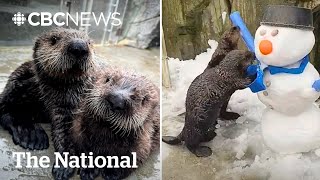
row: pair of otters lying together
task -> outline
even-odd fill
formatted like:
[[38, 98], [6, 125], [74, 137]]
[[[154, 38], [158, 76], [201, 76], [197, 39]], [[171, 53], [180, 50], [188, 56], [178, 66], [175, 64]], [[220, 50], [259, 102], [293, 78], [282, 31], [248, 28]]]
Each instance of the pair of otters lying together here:
[[236, 113], [230, 112], [226, 112], [226, 109], [231, 96], [236, 90], [246, 88], [254, 79], [254, 77], [246, 77], [247, 68], [254, 63], [254, 54], [248, 51], [236, 50], [241, 31], [236, 27], [232, 27], [231, 29], [225, 32], [205, 71], [195, 78], [189, 87], [186, 99], [186, 107], [185, 124], [181, 133], [177, 137], [169, 136], [163, 136], [162, 140], [169, 144], [178, 144], [184, 141], [188, 149], [198, 157], [206, 157], [212, 155], [212, 150], [208, 147], [204, 146], [200, 146], [200, 143], [211, 141], [216, 135], [215, 131], [218, 118], [227, 119], [227, 120], [236, 119], [240, 116]]
[[[151, 152], [159, 148], [159, 88], [142, 76], [129, 72], [110, 67], [103, 69], [98, 67], [93, 58], [94, 54], [93, 45], [87, 34], [76, 30], [57, 28], [39, 36], [34, 44], [33, 60], [23, 64], [12, 73], [0, 98], [0, 123], [3, 128], [9, 131], [13, 138], [14, 143], [31, 150], [39, 150], [48, 148], [49, 144], [48, 136], [39, 123], [52, 122], [52, 137], [55, 151], [62, 153], [68, 152], [72, 155], [93, 152], [93, 156], [132, 156], [131, 152], [136, 152], [138, 167], [149, 157]], [[135, 169], [123, 168], [108, 169], [80, 168], [80, 179], [93, 179], [101, 174], [104, 179], [122, 179], [128, 176]], [[69, 179], [74, 173], [75, 169], [62, 167], [60, 168], [53, 168], [52, 172], [55, 179]]]

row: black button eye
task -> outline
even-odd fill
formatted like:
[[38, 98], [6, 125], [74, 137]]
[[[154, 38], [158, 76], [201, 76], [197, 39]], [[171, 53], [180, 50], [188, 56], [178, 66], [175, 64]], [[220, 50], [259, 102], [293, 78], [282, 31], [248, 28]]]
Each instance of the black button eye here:
[[51, 40], [51, 45], [55, 45], [58, 41], [59, 40], [61, 39], [55, 36], [52, 36], [50, 40]]

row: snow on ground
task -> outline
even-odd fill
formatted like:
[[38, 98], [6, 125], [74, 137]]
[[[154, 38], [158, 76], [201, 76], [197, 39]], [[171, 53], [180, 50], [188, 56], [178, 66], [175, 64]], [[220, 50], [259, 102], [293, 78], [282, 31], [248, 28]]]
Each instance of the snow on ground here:
[[[207, 158], [198, 158], [193, 155], [183, 146], [172, 146], [162, 143], [163, 175], [164, 179], [211, 179], [230, 179], [235, 180], [250, 179], [254, 180], [258, 179], [285, 180], [313, 180], [320, 179], [320, 149], [307, 153], [288, 155], [281, 155], [273, 152], [263, 144], [263, 140], [261, 136], [260, 123], [261, 116], [265, 106], [258, 100], [257, 95], [252, 93], [249, 89], [236, 91], [232, 96], [229, 103], [229, 110], [243, 115], [235, 121], [223, 121], [219, 120], [216, 131], [217, 135], [214, 140], [205, 144], [213, 148], [213, 155]], [[204, 70], [211, 57], [217, 45], [217, 41], [209, 41], [210, 48], [205, 52], [197, 56], [194, 60], [180, 61], [176, 59], [169, 58], [169, 65], [172, 84], [172, 88], [163, 91], [163, 135], [177, 135], [183, 127], [184, 115], [180, 115], [186, 110], [184, 104], [187, 90], [194, 78]]]

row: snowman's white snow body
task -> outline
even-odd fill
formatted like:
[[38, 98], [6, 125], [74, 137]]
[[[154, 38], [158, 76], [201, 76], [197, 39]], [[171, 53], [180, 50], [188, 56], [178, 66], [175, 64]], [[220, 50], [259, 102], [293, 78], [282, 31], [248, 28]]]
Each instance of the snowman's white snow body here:
[[[312, 88], [313, 83], [319, 79], [319, 74], [311, 63], [308, 63], [304, 71], [300, 74], [279, 73], [271, 75], [267, 68], [264, 72], [264, 83], [266, 86], [266, 90], [258, 93], [259, 100], [267, 106], [262, 116], [261, 124], [262, 128], [262, 135], [266, 145], [275, 151], [284, 154], [289, 153], [306, 152], [316, 148], [320, 147], [320, 112], [319, 108], [315, 107], [314, 103], [318, 98], [320, 94], [316, 90]], [[315, 43], [315, 38], [312, 30], [305, 30], [286, 27], [281, 27], [262, 25], [257, 30], [255, 36], [255, 52], [257, 57], [263, 65], [268, 65], [287, 68], [295, 68], [300, 66], [302, 58], [309, 54]], [[272, 52], [268, 54], [261, 53], [259, 46], [262, 40], [267, 40], [271, 42], [272, 46]]]

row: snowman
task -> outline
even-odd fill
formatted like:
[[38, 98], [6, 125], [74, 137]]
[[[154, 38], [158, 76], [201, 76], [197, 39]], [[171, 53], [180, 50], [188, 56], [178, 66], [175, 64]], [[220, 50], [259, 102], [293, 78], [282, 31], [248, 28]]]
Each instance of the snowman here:
[[308, 55], [312, 49], [315, 43], [315, 37], [313, 33], [312, 14], [310, 9], [286, 6], [269, 6], [266, 11], [260, 26], [257, 30], [255, 36], [254, 44], [256, 56], [261, 63], [261, 69], [263, 69], [263, 81], [266, 88], [265, 90], [258, 92], [258, 99], [267, 106], [262, 116], [261, 124], [262, 128], [262, 135], [266, 145], [278, 153], [286, 154], [302, 152], [306, 152], [320, 147], [320, 109], [313, 103], [320, 97], [320, 88], [319, 73], [309, 61]]

